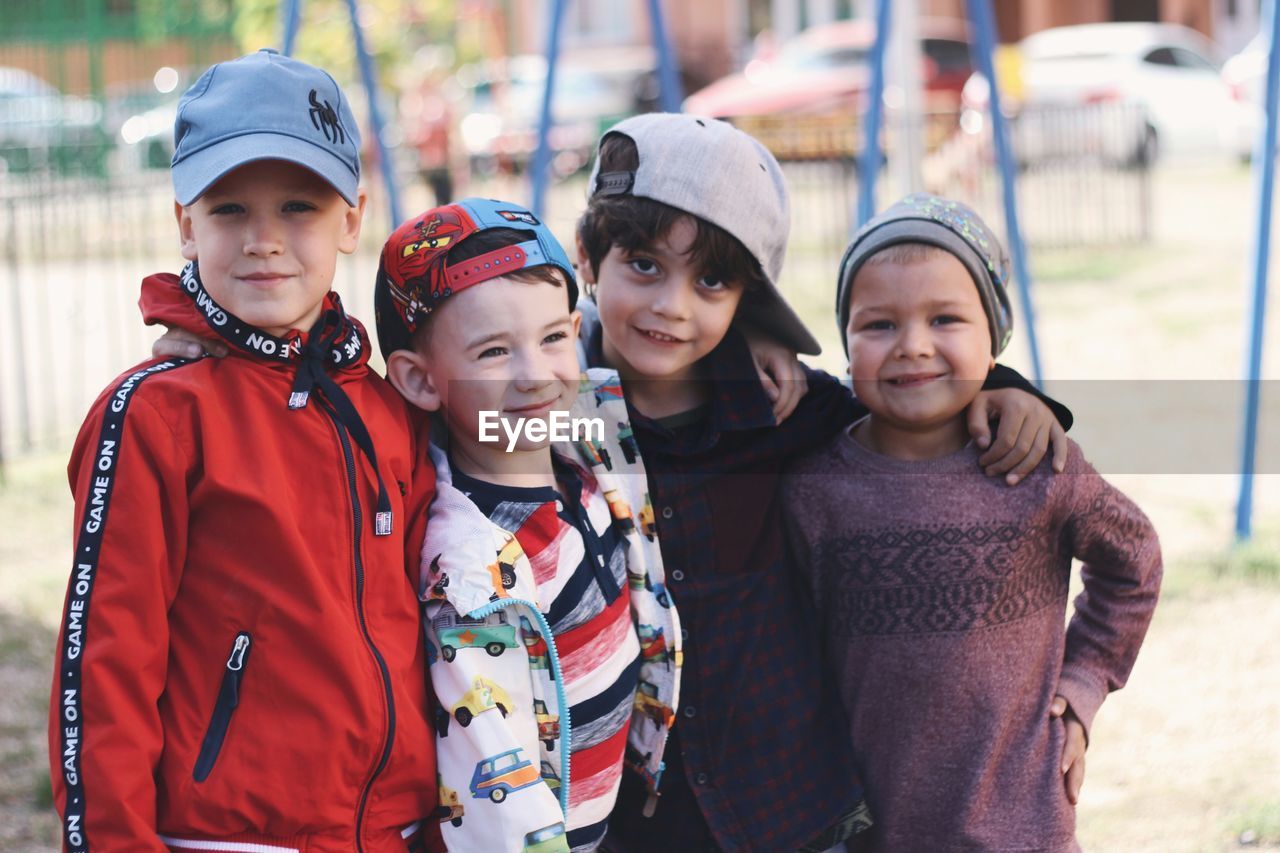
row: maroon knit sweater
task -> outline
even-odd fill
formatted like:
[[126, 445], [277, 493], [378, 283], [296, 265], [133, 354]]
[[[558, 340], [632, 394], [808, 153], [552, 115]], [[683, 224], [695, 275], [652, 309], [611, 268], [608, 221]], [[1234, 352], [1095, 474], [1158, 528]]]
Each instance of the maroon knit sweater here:
[[[939, 459], [917, 462], [896, 460], [869, 451], [843, 432], [834, 441], [797, 464], [787, 478], [785, 500], [790, 537], [822, 621], [830, 670], [838, 680], [874, 821], [870, 840], [875, 850], [1073, 850], [1075, 817], [1060, 771], [1065, 725], [1048, 714], [1053, 696], [1062, 693], [1088, 730], [1105, 695], [1125, 684], [1152, 615], [1162, 573], [1156, 532], [1140, 509], [1096, 474], [1072, 442], [1065, 474], [1054, 476], [1046, 462], [1016, 488], [982, 474], [973, 447]], [[1084, 585], [1069, 626], [1064, 629], [1071, 558], [1081, 559]]]

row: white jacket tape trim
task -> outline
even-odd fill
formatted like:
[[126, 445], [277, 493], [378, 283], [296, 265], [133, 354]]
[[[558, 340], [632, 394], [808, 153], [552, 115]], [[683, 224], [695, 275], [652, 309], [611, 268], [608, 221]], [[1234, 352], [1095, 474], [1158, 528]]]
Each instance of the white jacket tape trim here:
[[299, 848], [265, 844], [234, 842], [227, 842], [212, 840], [183, 839], [160, 835], [160, 840], [169, 847], [187, 849], [224, 852], [229, 853], [300, 853]]

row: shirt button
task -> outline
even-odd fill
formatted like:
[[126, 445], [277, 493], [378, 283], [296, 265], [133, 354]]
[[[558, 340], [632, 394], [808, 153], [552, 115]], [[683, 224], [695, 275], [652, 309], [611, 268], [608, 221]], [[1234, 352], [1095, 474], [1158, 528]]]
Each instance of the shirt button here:
[[695, 783], [698, 785], [706, 785], [709, 780], [708, 774], [704, 772], [698, 772], [695, 777]]
[[662, 509], [662, 517], [668, 520], [672, 518], [674, 514], [672, 507], [667, 506]]
[[696, 714], [696, 708], [693, 706], [684, 706], [683, 713], [686, 718], [693, 718]]
[[684, 578], [684, 574], [682, 570], [677, 569], [672, 572], [672, 579], [675, 581], [682, 581]]

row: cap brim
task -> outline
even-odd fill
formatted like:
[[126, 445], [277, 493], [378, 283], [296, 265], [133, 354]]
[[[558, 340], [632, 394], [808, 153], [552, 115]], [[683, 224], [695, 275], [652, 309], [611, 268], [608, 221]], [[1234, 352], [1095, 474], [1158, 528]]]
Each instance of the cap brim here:
[[746, 294], [739, 308], [739, 317], [753, 327], [770, 335], [799, 354], [817, 356], [821, 354], [821, 346], [773, 284], [767, 282], [763, 290]]
[[308, 169], [331, 185], [350, 206], [357, 206], [359, 177], [340, 158], [324, 148], [305, 140], [283, 134], [255, 133], [229, 138], [193, 153], [171, 167], [176, 201], [185, 206], [197, 201], [214, 183], [233, 170], [249, 163], [264, 160], [283, 160]]

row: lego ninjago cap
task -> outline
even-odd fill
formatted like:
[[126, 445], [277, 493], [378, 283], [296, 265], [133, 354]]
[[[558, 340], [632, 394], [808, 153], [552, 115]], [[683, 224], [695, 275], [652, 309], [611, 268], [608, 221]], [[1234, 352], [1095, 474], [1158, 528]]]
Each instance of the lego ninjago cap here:
[[177, 201], [184, 206], [192, 204], [225, 174], [248, 163], [268, 159], [288, 161], [307, 168], [329, 183], [353, 207], [358, 199], [360, 134], [349, 104], [337, 83], [323, 70], [267, 48], [241, 58], [213, 65], [181, 96], [175, 121], [172, 178]]
[[[380, 348], [385, 357], [395, 350], [409, 348], [419, 324], [443, 300], [468, 287], [530, 267], [549, 265], [562, 270], [567, 287], [570, 310], [576, 306], [578, 290], [572, 263], [552, 233], [531, 211], [515, 203], [479, 198], [470, 198], [428, 210], [402, 223], [384, 244], [375, 286], [375, 313]], [[495, 228], [528, 231], [526, 240], [450, 264], [448, 254], [460, 243], [478, 233]]]

